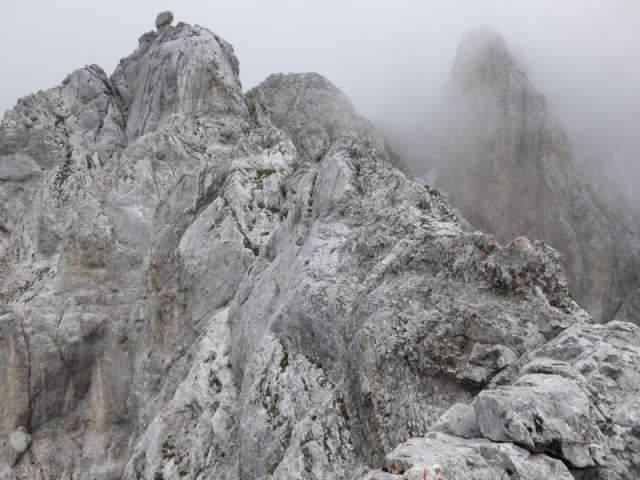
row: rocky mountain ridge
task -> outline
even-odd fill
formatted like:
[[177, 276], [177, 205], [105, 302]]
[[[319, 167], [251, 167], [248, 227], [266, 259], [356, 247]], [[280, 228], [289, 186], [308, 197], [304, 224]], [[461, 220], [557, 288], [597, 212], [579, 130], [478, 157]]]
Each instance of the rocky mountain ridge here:
[[569, 296], [557, 251], [522, 236], [503, 246], [492, 235], [467, 231], [458, 215], [436, 190], [407, 172], [382, 137], [337, 88], [318, 74], [274, 75], [245, 95], [241, 89], [237, 60], [230, 45], [207, 29], [180, 23], [171, 27], [172, 15], [164, 14], [109, 78], [97, 65], [75, 71], [58, 87], [20, 100], [0, 126], [1, 269], [0, 356], [0, 478], [180, 479], [185, 478], [423, 478], [428, 474], [450, 478], [632, 478], [637, 471], [638, 327], [620, 321], [596, 326]]

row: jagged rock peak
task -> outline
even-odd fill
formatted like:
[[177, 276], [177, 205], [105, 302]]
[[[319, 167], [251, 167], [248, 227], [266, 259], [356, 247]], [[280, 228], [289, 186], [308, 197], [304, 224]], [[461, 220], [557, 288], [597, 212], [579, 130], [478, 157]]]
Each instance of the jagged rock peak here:
[[160, 28], [171, 24], [174, 18], [173, 13], [170, 11], [165, 11], [160, 13], [159, 13], [155, 21], [156, 28]]
[[537, 91], [511, 56], [503, 36], [487, 27], [470, 31], [461, 41], [452, 73], [450, 102], [438, 156], [436, 183], [451, 194], [452, 202], [475, 228], [494, 233], [502, 243], [521, 235], [546, 241], [567, 256], [565, 265], [568, 283], [577, 300], [596, 320], [608, 321], [617, 316], [622, 304], [635, 304], [636, 276], [640, 247], [627, 225], [613, 210], [604, 210], [601, 203], [584, 183], [575, 165], [566, 133], [549, 114], [544, 97]]
[[205, 28], [180, 22], [174, 27], [166, 25], [155, 32], [148, 32], [139, 39], [139, 47], [129, 56], [121, 60], [111, 79], [119, 94], [124, 100], [130, 113], [127, 124], [127, 137], [131, 139], [162, 128], [173, 115], [228, 116], [245, 118], [248, 114], [239, 77], [239, 63], [232, 46], [217, 35]]
[[247, 94], [249, 98], [259, 99], [270, 115], [275, 125], [286, 131], [298, 148], [303, 152], [315, 158], [322, 154], [330, 143], [342, 136], [352, 135], [381, 138], [373, 125], [357, 113], [352, 103], [345, 94], [323, 76], [315, 72], [305, 73], [273, 74]]
[[509, 51], [505, 38], [498, 32], [485, 25], [479, 28], [469, 30], [462, 39], [457, 49], [456, 60], [452, 72], [452, 78], [454, 85], [460, 88], [469, 89], [474, 87], [483, 86], [494, 89], [508, 81], [510, 76], [515, 75], [526, 81], [526, 75], [518, 69]]

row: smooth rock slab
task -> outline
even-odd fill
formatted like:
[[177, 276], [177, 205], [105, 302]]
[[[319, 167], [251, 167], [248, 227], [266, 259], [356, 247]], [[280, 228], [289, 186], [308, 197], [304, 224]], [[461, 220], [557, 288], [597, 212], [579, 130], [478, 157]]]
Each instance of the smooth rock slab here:
[[595, 463], [590, 453], [590, 445], [601, 442], [603, 437], [590, 412], [590, 400], [588, 394], [573, 380], [559, 375], [529, 374], [523, 376], [512, 386], [483, 391], [474, 399], [474, 407], [478, 424], [483, 436], [495, 441], [516, 443], [533, 452], [548, 452], [564, 459], [577, 468], [593, 467]]
[[512, 444], [494, 443], [484, 439], [464, 439], [440, 433], [431, 432], [422, 438], [414, 438], [400, 445], [385, 457], [383, 471], [370, 472], [364, 479], [399, 478], [400, 474], [406, 480], [437, 479], [477, 479], [487, 480], [507, 478], [532, 479], [573, 479], [566, 466], [560, 461], [541, 454], [533, 454]]

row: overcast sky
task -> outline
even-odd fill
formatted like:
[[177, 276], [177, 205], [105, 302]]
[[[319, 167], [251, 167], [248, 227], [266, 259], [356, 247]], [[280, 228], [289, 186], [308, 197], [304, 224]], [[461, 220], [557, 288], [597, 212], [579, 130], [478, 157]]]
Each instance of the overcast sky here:
[[139, 35], [153, 29], [156, 13], [170, 8], [178, 21], [199, 24], [213, 30], [235, 46], [244, 89], [251, 88], [272, 73], [314, 71], [324, 74], [353, 100], [358, 110], [373, 121], [379, 121], [391, 104], [413, 104], [440, 91], [450, 72], [459, 38], [470, 28], [488, 24], [501, 32], [535, 84], [561, 111], [570, 112], [578, 123], [586, 117], [614, 115], [609, 105], [616, 104], [615, 114], [637, 119], [638, 123], [628, 128], [640, 128], [640, 0], [456, 0], [383, 0], [208, 0], [155, 1], [3, 0], [0, 36], [0, 115], [20, 97], [59, 84], [69, 71], [96, 62], [110, 74], [120, 59], [135, 50]]

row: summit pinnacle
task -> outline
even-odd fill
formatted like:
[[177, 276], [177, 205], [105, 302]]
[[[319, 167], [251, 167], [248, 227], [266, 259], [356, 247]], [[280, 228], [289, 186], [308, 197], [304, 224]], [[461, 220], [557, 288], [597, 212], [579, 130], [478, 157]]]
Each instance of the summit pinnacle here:
[[164, 26], [169, 25], [171, 24], [174, 18], [173, 13], [170, 11], [165, 11], [158, 14], [155, 21], [155, 25], [158, 29]]

